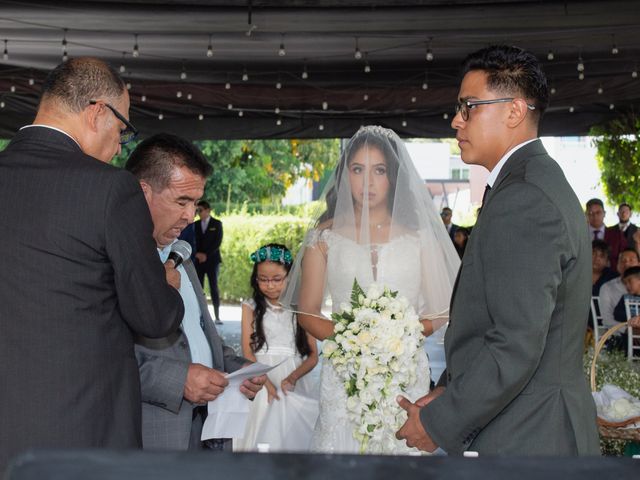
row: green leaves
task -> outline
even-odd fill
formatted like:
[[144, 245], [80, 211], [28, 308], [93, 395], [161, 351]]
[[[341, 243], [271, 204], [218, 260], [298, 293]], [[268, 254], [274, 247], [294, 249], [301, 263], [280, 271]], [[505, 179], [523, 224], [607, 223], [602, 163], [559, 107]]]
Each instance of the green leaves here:
[[354, 278], [351, 295], [350, 300], [351, 298], [351, 304], [352, 308], [356, 308], [360, 306], [360, 301], [359, 297], [362, 296], [360, 295], [365, 296], [365, 293], [357, 281], [358, 280]]
[[594, 136], [594, 144], [597, 149], [597, 159], [601, 174], [605, 192], [609, 201], [614, 204], [628, 203], [633, 211], [640, 209], [640, 119], [630, 114], [602, 126], [592, 127], [590, 134]]

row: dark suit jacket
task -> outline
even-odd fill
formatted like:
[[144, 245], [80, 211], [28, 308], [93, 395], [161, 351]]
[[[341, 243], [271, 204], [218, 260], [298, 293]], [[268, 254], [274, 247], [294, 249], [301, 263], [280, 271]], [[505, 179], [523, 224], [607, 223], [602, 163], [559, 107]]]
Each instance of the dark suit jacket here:
[[450, 237], [453, 242], [454, 240], [455, 234], [459, 227], [458, 225], [452, 223], [451, 225], [451, 229], [448, 232]]
[[220, 253], [220, 247], [223, 237], [223, 229], [221, 221], [210, 216], [206, 231], [203, 234], [200, 220], [196, 221], [194, 226], [195, 230], [197, 251], [205, 253], [207, 256], [207, 261], [203, 264], [207, 268], [218, 265], [222, 261]]
[[582, 359], [591, 285], [591, 245], [581, 206], [558, 165], [548, 155], [539, 140], [522, 147], [506, 162], [487, 198], [468, 242], [453, 296], [449, 327], [445, 337], [446, 365], [446, 391], [421, 410], [421, 419], [426, 430], [443, 449], [453, 455], [470, 449], [489, 455], [570, 455], [599, 453], [595, 406], [583, 372]]
[[167, 284], [152, 236], [152, 225], [148, 208], [138, 182], [130, 173], [108, 165], [82, 153], [78, 145], [68, 136], [49, 128], [29, 127], [19, 132], [0, 157], [0, 224], [4, 227], [0, 239], [0, 254], [9, 266], [0, 270], [0, 470], [11, 456], [28, 447], [72, 448], [87, 447], [125, 448], [141, 446], [141, 417], [139, 376], [134, 353], [133, 332], [151, 336], [165, 336], [177, 327], [183, 314], [183, 306], [178, 292]]
[[[141, 377], [143, 409], [143, 449], [187, 450], [191, 435], [201, 436], [202, 424], [192, 422], [194, 405], [183, 398], [184, 386], [186, 381], [188, 368], [192, 361], [187, 337], [181, 328], [168, 337], [161, 339], [137, 338], [135, 348]], [[196, 294], [201, 311], [203, 328], [212, 351], [214, 369], [225, 372], [232, 372], [240, 368], [249, 361], [235, 354], [233, 349], [225, 345], [218, 333], [210, 315], [206, 299], [192, 262], [187, 260], [183, 265]], [[192, 428], [199, 430], [192, 433]]]

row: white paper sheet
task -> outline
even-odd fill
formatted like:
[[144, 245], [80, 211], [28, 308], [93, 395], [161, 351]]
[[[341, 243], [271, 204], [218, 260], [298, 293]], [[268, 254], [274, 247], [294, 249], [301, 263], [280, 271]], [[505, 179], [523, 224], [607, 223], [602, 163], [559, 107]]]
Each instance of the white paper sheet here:
[[229, 383], [222, 394], [213, 401], [208, 402], [208, 414], [203, 427], [201, 440], [216, 438], [241, 438], [244, 433], [249, 412], [251, 401], [242, 394], [239, 389], [244, 380], [265, 374], [280, 365], [270, 366], [257, 362], [227, 375]]

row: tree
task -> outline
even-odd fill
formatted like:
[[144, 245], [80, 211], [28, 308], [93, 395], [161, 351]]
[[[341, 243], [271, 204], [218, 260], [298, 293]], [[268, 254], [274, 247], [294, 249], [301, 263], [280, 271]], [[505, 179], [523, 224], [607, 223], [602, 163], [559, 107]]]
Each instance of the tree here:
[[633, 210], [640, 211], [640, 118], [631, 114], [612, 121], [605, 125], [592, 128], [591, 133], [594, 137], [594, 143], [597, 149], [597, 159], [601, 172], [605, 194], [610, 202], [615, 205], [622, 203], [628, 203]]
[[[233, 204], [249, 203], [278, 204], [288, 189], [300, 178], [305, 178], [311, 181], [318, 181], [328, 169], [332, 169], [337, 162], [339, 155], [339, 139], [321, 140], [292, 140], [207, 140], [194, 142], [213, 166], [213, 173], [206, 182], [204, 198], [214, 203]], [[123, 167], [127, 159], [138, 143], [132, 142], [122, 146], [122, 152], [111, 161], [114, 166]]]

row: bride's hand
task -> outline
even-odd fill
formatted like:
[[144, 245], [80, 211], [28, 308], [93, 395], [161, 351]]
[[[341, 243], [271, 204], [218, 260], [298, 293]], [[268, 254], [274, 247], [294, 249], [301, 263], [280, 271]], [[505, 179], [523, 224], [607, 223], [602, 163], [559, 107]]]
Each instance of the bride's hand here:
[[276, 400], [280, 400], [280, 399], [277, 393], [277, 389], [270, 380], [266, 380], [265, 387], [267, 391], [268, 397], [268, 402], [270, 405], [274, 398]]

